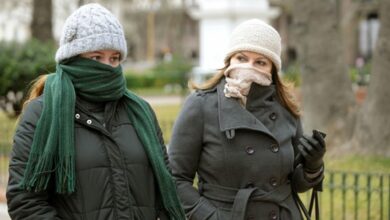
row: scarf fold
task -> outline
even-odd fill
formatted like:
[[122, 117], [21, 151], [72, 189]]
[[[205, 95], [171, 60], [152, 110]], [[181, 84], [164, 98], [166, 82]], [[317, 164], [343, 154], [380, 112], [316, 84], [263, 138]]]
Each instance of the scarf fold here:
[[29, 157], [22, 181], [20, 186], [29, 191], [39, 192], [47, 189], [49, 182], [54, 183], [56, 192], [60, 194], [69, 194], [75, 191], [76, 176], [75, 171], [74, 120], [76, 94], [88, 101], [99, 102], [114, 101], [124, 96], [128, 115], [145, 150], [157, 181], [164, 207], [168, 212], [171, 220], [180, 220], [185, 219], [184, 211], [181, 207], [176, 191], [176, 186], [165, 164], [161, 144], [158, 139], [156, 123], [154, 114], [148, 103], [126, 89], [126, 85], [121, 66], [115, 68], [89, 59], [78, 57], [57, 65], [56, 73], [49, 75], [45, 83], [43, 109], [42, 113], [37, 123]]
[[272, 77], [270, 73], [264, 72], [258, 68], [254, 67], [250, 64], [246, 63], [240, 63], [238, 64], [232, 64], [225, 70], [224, 74], [226, 79], [226, 83], [224, 89], [225, 96], [229, 98], [233, 97], [239, 99], [241, 104], [245, 106], [248, 94], [252, 83], [255, 83], [259, 85], [266, 86], [271, 85], [272, 81]]

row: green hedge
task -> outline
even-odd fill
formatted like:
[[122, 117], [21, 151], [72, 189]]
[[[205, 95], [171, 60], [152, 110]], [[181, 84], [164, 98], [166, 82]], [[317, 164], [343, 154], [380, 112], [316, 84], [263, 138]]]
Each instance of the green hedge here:
[[147, 88], [156, 87], [161, 88], [167, 85], [177, 84], [184, 88], [186, 87], [188, 79], [188, 74], [191, 69], [191, 63], [179, 57], [175, 56], [170, 62], [164, 61], [159, 63], [155, 66], [142, 72], [137, 72], [131, 69], [125, 71], [125, 75], [127, 83], [128, 88]]
[[40, 74], [52, 72], [55, 70], [55, 60], [54, 62], [55, 47], [54, 43], [43, 43], [33, 39], [22, 44], [14, 42], [0, 42], [0, 96], [4, 96], [9, 91], [24, 91], [28, 84]]

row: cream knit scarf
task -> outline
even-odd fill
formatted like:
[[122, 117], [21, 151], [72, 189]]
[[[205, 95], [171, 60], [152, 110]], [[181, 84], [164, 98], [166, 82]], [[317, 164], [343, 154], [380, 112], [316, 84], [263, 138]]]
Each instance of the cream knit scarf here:
[[247, 96], [249, 92], [252, 83], [256, 83], [263, 86], [269, 86], [272, 82], [272, 77], [271, 73], [264, 72], [259, 69], [254, 67], [251, 64], [245, 63], [241, 64], [232, 64], [225, 70], [224, 74], [226, 79], [226, 83], [224, 89], [225, 96], [229, 98], [233, 97], [239, 99], [241, 104], [244, 106], [246, 105]]

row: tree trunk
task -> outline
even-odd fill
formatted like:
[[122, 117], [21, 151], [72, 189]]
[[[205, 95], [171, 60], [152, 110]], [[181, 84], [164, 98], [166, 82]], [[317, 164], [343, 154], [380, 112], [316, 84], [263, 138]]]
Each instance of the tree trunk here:
[[33, 12], [32, 21], [30, 26], [31, 28], [32, 37], [41, 41], [44, 41], [53, 40], [52, 25], [52, 0], [33, 0]]
[[362, 152], [366, 153], [390, 156], [390, 104], [389, 100], [390, 94], [390, 41], [389, 43], [390, 35], [390, 1], [386, 0], [382, 0], [381, 2], [379, 14], [380, 18], [380, 31], [373, 57], [370, 84], [368, 90], [368, 94], [361, 110], [358, 115], [356, 129], [355, 127], [354, 138], [351, 147], [358, 147]]
[[310, 134], [311, 129], [318, 129], [330, 134], [329, 145], [339, 144], [350, 138], [355, 105], [351, 81], [347, 73], [347, 66], [343, 54], [343, 46], [339, 21], [339, 1], [331, 0], [293, 0], [293, 28], [298, 49], [298, 58], [302, 66], [302, 86], [303, 112], [303, 121], [305, 130]]

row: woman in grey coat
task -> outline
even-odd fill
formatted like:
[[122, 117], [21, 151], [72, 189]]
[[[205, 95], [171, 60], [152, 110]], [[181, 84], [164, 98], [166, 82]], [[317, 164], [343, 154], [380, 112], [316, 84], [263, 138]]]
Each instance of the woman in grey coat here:
[[[266, 23], [256, 19], [252, 19], [240, 24], [232, 33], [229, 50], [225, 57], [225, 67], [211, 79], [202, 86], [193, 86], [197, 90], [188, 97], [174, 127], [169, 150], [170, 165], [178, 187], [178, 193], [189, 220], [201, 220], [210, 219], [214, 220], [273, 219], [294, 220], [303, 218], [292, 195], [292, 190], [303, 192], [321, 183], [323, 176], [323, 156], [325, 152], [325, 144], [323, 138], [303, 135], [298, 108], [287, 87], [281, 80], [278, 74], [281, 68], [281, 40], [277, 31]], [[294, 159], [298, 154], [303, 155], [300, 165], [296, 166]], [[197, 175], [198, 187], [192, 186]]]

